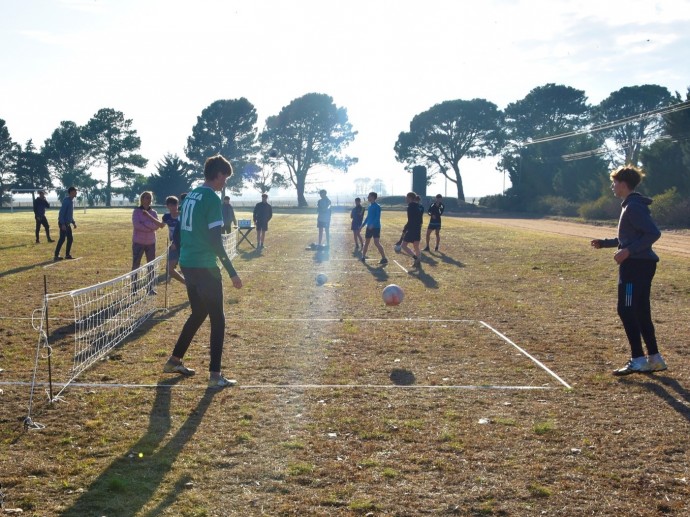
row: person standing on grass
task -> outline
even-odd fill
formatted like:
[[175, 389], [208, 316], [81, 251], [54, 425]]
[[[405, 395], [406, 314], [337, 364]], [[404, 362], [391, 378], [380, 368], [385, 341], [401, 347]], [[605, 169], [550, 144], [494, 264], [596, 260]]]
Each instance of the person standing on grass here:
[[[157, 212], [151, 207], [153, 192], [145, 191], [140, 196], [140, 205], [133, 210], [132, 217], [133, 232], [132, 241], [132, 262], [131, 271], [138, 269], [141, 264], [141, 260], [144, 255], [146, 256], [146, 263], [153, 261], [156, 255], [156, 231], [166, 225], [163, 222], [158, 220]], [[152, 283], [148, 294], [156, 294]]]
[[[418, 268], [421, 263], [421, 254], [420, 250], [421, 230], [423, 219], [423, 212], [420, 208], [420, 204], [416, 200], [418, 197], [415, 192], [410, 192], [405, 196], [408, 203], [407, 212], [407, 223], [403, 229], [402, 246], [402, 251], [413, 258], [413, 267]], [[413, 245], [414, 251], [409, 249], [409, 244]]]
[[429, 252], [430, 250], [429, 245], [431, 233], [435, 232], [436, 243], [435, 247], [435, 251], [439, 251], [440, 240], [441, 218], [444, 211], [444, 206], [442, 202], [442, 194], [436, 194], [434, 203], [429, 208], [427, 212], [429, 214], [430, 218], [426, 234], [426, 245], [423, 251]]
[[46, 214], [46, 209], [50, 207], [50, 205], [45, 197], [45, 191], [38, 191], [38, 197], [33, 202], [33, 209], [36, 222], [35, 233], [36, 243], [39, 243], [40, 229], [42, 225], [45, 229], [46, 235], [48, 242], [54, 242], [50, 236], [49, 224], [45, 214]]
[[318, 247], [322, 246], [323, 235], [325, 230], [326, 242], [326, 247], [330, 248], [330, 234], [329, 230], [331, 217], [331, 202], [327, 195], [327, 190], [320, 190], [319, 194], [320, 198], [317, 203], [317, 224], [319, 236], [318, 241]]
[[[620, 376], [638, 372], [651, 372], [667, 370], [667, 365], [659, 352], [651, 315], [650, 300], [651, 285], [659, 259], [651, 246], [660, 238], [661, 234], [650, 214], [649, 206], [653, 200], [640, 195], [635, 189], [644, 176], [644, 172], [631, 164], [614, 170], [610, 175], [612, 182], [611, 188], [615, 196], [623, 200], [616, 238], [591, 240], [591, 246], [596, 249], [618, 247], [613, 257], [619, 267], [617, 312], [623, 324], [631, 349], [631, 357], [625, 366], [614, 371], [614, 375]], [[642, 345], [643, 338], [649, 355], [645, 356]]]
[[361, 248], [363, 248], [364, 243], [361, 234], [361, 229], [365, 211], [364, 207], [361, 204], [361, 198], [357, 197], [355, 200], [355, 206], [351, 211], [350, 216], [352, 221], [351, 224], [351, 231], [352, 229], [355, 245], [355, 253]]
[[261, 249], [264, 248], [264, 244], [265, 234], [268, 228], [268, 223], [272, 217], [272, 207], [268, 202], [268, 195], [264, 192], [261, 196], [262, 201], [256, 204], [253, 213], [253, 219], [257, 233], [257, 249]]
[[173, 278], [184, 284], [185, 282], [184, 278], [176, 269], [179, 259], [180, 250], [174, 239], [175, 230], [179, 223], [179, 202], [177, 197], [169, 195], [166, 199], [166, 205], [168, 212], [162, 216], [162, 222], [168, 226], [169, 233], [168, 264], [167, 270], [169, 278]]
[[237, 226], [237, 222], [233, 206], [231, 205], [229, 196], [224, 196], [223, 201], [222, 209], [223, 221], [223, 233], [228, 234], [232, 232], [232, 225]]
[[222, 276], [216, 262], [218, 258], [228, 274], [235, 288], [242, 288], [242, 282], [225, 251], [222, 240], [223, 218], [220, 197], [215, 193], [222, 190], [227, 180], [233, 173], [232, 164], [219, 154], [206, 159], [204, 170], [205, 183], [187, 195], [182, 206], [179, 227], [181, 241], [180, 264], [184, 276], [191, 309], [191, 314], [185, 323], [172, 353], [162, 370], [166, 373], [178, 373], [185, 376], [192, 376], [196, 372], [183, 364], [183, 359], [196, 333], [206, 318], [210, 318], [210, 357], [208, 386], [212, 388], [222, 388], [235, 385], [237, 381], [223, 377], [221, 366], [225, 332], [225, 318], [223, 306]]
[[60, 253], [63, 243], [67, 240], [65, 259], [74, 259], [71, 255], [71, 249], [73, 242], [72, 230], [70, 224], [76, 229], [77, 225], [74, 219], [74, 199], [77, 194], [77, 189], [73, 186], [68, 187], [68, 195], [63, 199], [58, 218], [58, 225], [60, 229], [60, 235], [54, 253], [54, 261], [62, 260]]
[[366, 263], [366, 254], [371, 240], [373, 237], [374, 244], [381, 256], [380, 264], [387, 264], [388, 260], [386, 257], [384, 249], [380, 242], [381, 222], [381, 207], [376, 201], [378, 196], [376, 192], [369, 192], [368, 197], [369, 206], [366, 217], [362, 224], [362, 227], [366, 226], [365, 237], [365, 242], [362, 251], [361, 261]]

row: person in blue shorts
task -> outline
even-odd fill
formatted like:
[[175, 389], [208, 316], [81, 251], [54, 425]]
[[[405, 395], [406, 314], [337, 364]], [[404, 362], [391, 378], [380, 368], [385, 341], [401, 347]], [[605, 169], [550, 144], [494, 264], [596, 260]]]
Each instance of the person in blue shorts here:
[[[652, 219], [649, 208], [652, 200], [640, 195], [635, 189], [645, 175], [642, 170], [628, 164], [615, 170], [610, 175], [612, 182], [611, 188], [615, 196], [623, 200], [616, 238], [591, 240], [591, 246], [596, 249], [605, 248], [618, 248], [613, 257], [619, 268], [618, 293], [617, 310], [630, 345], [631, 357], [625, 366], [612, 372], [618, 376], [667, 370], [667, 366], [659, 351], [650, 306], [651, 286], [659, 258], [652, 249], [652, 245], [660, 238], [661, 233]], [[646, 357], [642, 345], [643, 339], [647, 349]]]
[[185, 282], [184, 278], [176, 269], [179, 259], [180, 250], [174, 240], [175, 230], [179, 222], [179, 202], [177, 197], [169, 195], [166, 199], [166, 206], [169, 212], [164, 214], [161, 221], [168, 226], [169, 234], [168, 263], [168, 272], [169, 278], [173, 278], [184, 284]]
[[366, 263], [366, 255], [371, 239], [373, 238], [375, 247], [377, 248], [381, 256], [380, 264], [387, 264], [388, 260], [386, 257], [384, 249], [380, 242], [381, 224], [381, 207], [376, 201], [378, 196], [376, 192], [369, 192], [368, 197], [369, 206], [366, 217], [362, 223], [362, 227], [366, 226], [365, 237], [365, 242], [362, 251], [361, 261]]
[[351, 220], [351, 231], [352, 229], [355, 245], [355, 253], [361, 248], [363, 248], [364, 242], [361, 233], [361, 229], [364, 217], [365, 210], [361, 203], [361, 198], [357, 197], [355, 200], [355, 207], [353, 207], [350, 214]]
[[166, 373], [178, 373], [185, 376], [192, 376], [196, 372], [183, 364], [183, 359], [196, 333], [206, 318], [210, 318], [210, 355], [208, 388], [222, 388], [236, 385], [237, 381], [225, 378], [221, 372], [221, 367], [225, 333], [225, 322], [222, 279], [217, 263], [218, 258], [230, 277], [233, 285], [237, 289], [242, 288], [242, 282], [234, 268], [224, 248], [222, 238], [223, 218], [220, 197], [215, 193], [222, 190], [227, 180], [233, 173], [232, 165], [221, 154], [206, 159], [204, 170], [205, 182], [187, 195], [182, 205], [179, 226], [181, 242], [180, 253], [180, 264], [186, 283], [186, 287], [192, 313], [185, 323], [172, 353], [162, 370]]
[[434, 203], [429, 208], [427, 212], [429, 214], [430, 218], [427, 229], [426, 236], [426, 245], [423, 251], [429, 252], [430, 250], [429, 246], [431, 233], [435, 231], [436, 242], [435, 251], [439, 251], [440, 240], [441, 218], [444, 211], [444, 206], [442, 202], [442, 194], [436, 194]]

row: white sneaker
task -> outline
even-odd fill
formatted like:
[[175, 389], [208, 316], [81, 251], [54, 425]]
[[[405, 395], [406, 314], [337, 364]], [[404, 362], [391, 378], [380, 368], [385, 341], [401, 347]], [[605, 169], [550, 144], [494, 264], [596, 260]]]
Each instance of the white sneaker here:
[[176, 364], [170, 361], [167, 361], [164, 366], [163, 371], [165, 373], [178, 373], [184, 376], [190, 377], [195, 375], [195, 370], [188, 368], [182, 363]]
[[636, 358], [632, 358], [627, 362], [625, 366], [619, 369], [613, 371], [613, 375], [620, 376], [628, 375], [634, 373], [647, 373], [651, 371], [650, 365], [646, 357], [640, 357]]
[[210, 377], [208, 383], [208, 388], [219, 388], [232, 387], [237, 385], [237, 381], [233, 379], [226, 379], [221, 373], [220, 377]]
[[655, 372], [667, 370], [667, 365], [664, 360], [660, 353], [659, 353], [648, 356], [648, 360], [649, 370]]

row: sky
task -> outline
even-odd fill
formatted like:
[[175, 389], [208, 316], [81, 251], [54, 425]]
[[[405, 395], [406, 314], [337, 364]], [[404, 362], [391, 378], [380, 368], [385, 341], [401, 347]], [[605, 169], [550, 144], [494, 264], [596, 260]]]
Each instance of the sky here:
[[[445, 100], [484, 98], [502, 108], [525, 97], [533, 89], [551, 82], [583, 90], [593, 105], [622, 87], [656, 83], [684, 96], [690, 81], [690, 0], [628, 0], [624, 3], [598, 0], [426, 0], [169, 0], [0, 0], [0, 118], [5, 120], [12, 139], [23, 145], [31, 138], [39, 148], [64, 119], [83, 126], [101, 107], [122, 111], [142, 140], [141, 154], [150, 160], [144, 174], [151, 174], [166, 152], [184, 157], [184, 146], [201, 111], [216, 100], [246, 97], [256, 108], [261, 129], [265, 119], [307, 92], [330, 94], [337, 106], [346, 108], [357, 137], [346, 152], [360, 161], [346, 173], [319, 174], [311, 188], [326, 188], [330, 192], [354, 193], [354, 178], [381, 179], [390, 194], [402, 194], [411, 188], [411, 176], [395, 158], [393, 146], [414, 116]], [[495, 160], [464, 160], [460, 163], [466, 197], [500, 193], [510, 184], [495, 168]], [[456, 195], [454, 185], [438, 177], [428, 192]]]

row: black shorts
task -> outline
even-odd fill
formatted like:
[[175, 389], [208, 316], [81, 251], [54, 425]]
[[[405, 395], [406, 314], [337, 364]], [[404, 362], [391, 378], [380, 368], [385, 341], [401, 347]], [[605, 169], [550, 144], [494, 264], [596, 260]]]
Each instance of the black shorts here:
[[417, 242], [421, 240], [421, 228], [417, 228], [412, 230], [408, 230], [403, 238], [403, 241], [409, 243]]
[[329, 228], [330, 224], [330, 221], [321, 221], [317, 220], [317, 228]]
[[372, 238], [372, 237], [377, 239], [380, 238], [380, 234], [381, 228], [379, 228], [367, 227], [365, 234], [365, 238], [368, 239]]
[[429, 222], [428, 227], [428, 229], [433, 229], [440, 230], [441, 228], [441, 223], [439, 222]]
[[258, 231], [267, 231], [268, 227], [268, 221], [261, 221], [259, 220], [255, 222], [255, 229]]

